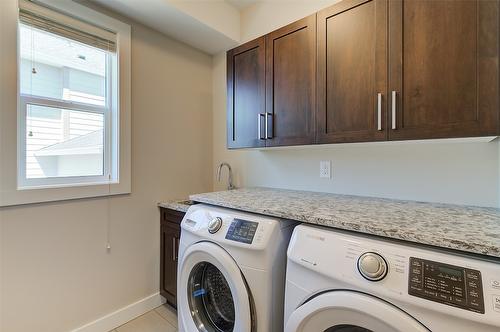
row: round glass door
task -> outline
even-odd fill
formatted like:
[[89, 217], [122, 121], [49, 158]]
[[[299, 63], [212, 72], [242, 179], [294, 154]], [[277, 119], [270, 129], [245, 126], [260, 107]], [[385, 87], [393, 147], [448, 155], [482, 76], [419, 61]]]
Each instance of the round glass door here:
[[390, 303], [370, 295], [354, 291], [347, 291], [339, 290], [327, 292], [312, 298], [299, 307], [291, 314], [286, 323], [285, 331], [290, 332], [307, 332], [312, 331], [335, 332], [426, 332], [430, 331], [414, 318]]
[[331, 327], [325, 330], [324, 332], [374, 332], [372, 331], [358, 326], [346, 324], [343, 324], [332, 327]]
[[231, 255], [218, 245], [205, 241], [192, 244], [180, 253], [178, 275], [177, 296], [179, 330], [190, 332], [251, 332], [255, 323], [253, 316], [251, 301], [251, 295], [246, 285], [243, 274]]
[[195, 323], [202, 331], [211, 332], [233, 332], [235, 321], [235, 309], [233, 297], [229, 285], [222, 272], [212, 264], [207, 262], [201, 262], [194, 266], [189, 277], [187, 293], [190, 310], [193, 319]]

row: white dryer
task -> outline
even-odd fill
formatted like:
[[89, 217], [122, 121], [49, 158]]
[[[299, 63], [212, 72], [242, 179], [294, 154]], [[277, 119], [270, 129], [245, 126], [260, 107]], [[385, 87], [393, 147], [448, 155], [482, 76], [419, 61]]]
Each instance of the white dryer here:
[[286, 279], [285, 332], [429, 332], [487, 332], [500, 331], [500, 263], [421, 246], [416, 246], [319, 227], [301, 225], [295, 228], [289, 247]]
[[189, 208], [181, 224], [181, 238], [180, 242], [177, 291], [179, 330], [186, 332], [266, 332], [283, 331], [283, 313], [286, 254], [288, 243], [295, 223], [289, 221], [205, 205], [196, 205]]

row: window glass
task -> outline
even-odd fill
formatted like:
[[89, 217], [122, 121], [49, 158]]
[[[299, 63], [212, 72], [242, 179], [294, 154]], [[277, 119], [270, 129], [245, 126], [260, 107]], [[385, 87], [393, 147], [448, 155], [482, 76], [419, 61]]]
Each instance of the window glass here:
[[40, 178], [103, 175], [104, 171], [104, 114], [77, 111], [37, 105], [27, 105], [26, 128], [26, 179]]
[[28, 26], [20, 23], [20, 88], [21, 94], [83, 103], [99, 106], [106, 106], [106, 80], [108, 52], [56, 35]]

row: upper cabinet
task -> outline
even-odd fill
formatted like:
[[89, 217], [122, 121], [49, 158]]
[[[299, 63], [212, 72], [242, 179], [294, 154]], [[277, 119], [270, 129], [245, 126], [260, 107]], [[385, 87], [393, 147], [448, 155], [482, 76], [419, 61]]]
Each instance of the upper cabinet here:
[[266, 129], [267, 133], [266, 146], [275, 146], [307, 144], [315, 143], [315, 127], [314, 118], [315, 114], [316, 88], [316, 15], [312, 15], [266, 35], [266, 110], [267, 124]]
[[498, 135], [499, 101], [499, 71], [498, 67], [499, 35], [499, 1], [477, 0], [451, 1], [447, 0], [419, 1], [398, 1], [394, 0], [389, 2], [389, 30], [390, 46], [389, 63], [391, 103], [390, 108], [390, 117], [391, 129], [388, 137], [393, 140]]
[[228, 148], [279, 146], [305, 144], [462, 137], [499, 135], [499, 39], [499, 0], [344, 0], [311, 16], [298, 21], [228, 52]]
[[319, 12], [317, 17], [318, 27], [318, 58], [317, 75], [318, 79], [317, 138], [319, 143], [370, 141], [386, 140], [387, 136], [386, 120], [387, 90], [387, 0], [357, 0], [342, 2]]
[[316, 15], [315, 14], [227, 52], [227, 140], [229, 148], [239, 148], [312, 144], [315, 140], [316, 66]]
[[265, 135], [262, 125], [266, 117], [265, 110], [265, 38], [262, 37], [231, 50], [227, 54], [227, 144], [228, 148], [237, 148], [260, 147], [265, 146]]

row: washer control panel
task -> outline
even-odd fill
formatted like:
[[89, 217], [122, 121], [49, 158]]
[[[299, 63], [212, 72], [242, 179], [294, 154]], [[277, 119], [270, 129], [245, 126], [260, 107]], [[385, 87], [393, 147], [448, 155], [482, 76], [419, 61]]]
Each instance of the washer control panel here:
[[480, 271], [418, 258], [410, 257], [409, 271], [408, 292], [411, 295], [471, 311], [485, 314], [482, 283]]
[[235, 218], [231, 224], [226, 234], [225, 239], [231, 240], [248, 244], [251, 244], [256, 233], [259, 223]]

